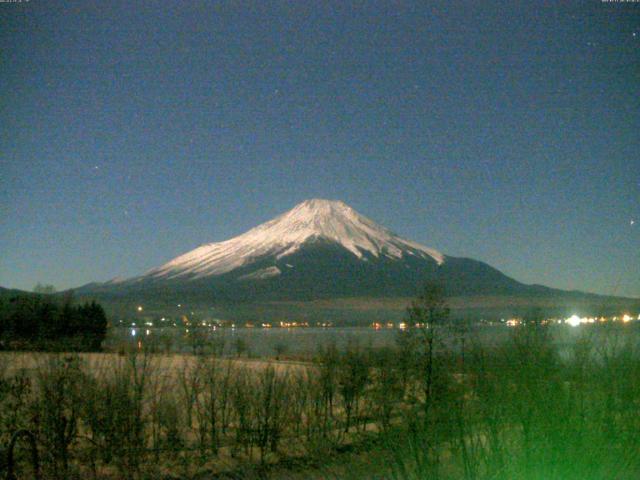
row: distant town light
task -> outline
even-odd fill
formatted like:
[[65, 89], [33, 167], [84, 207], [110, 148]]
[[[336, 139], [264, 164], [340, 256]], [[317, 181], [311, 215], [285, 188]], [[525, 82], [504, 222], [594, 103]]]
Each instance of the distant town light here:
[[582, 321], [581, 318], [574, 314], [575, 315], [573, 315], [565, 320], [565, 323], [567, 323], [573, 327], [576, 327], [580, 325]]
[[133, 327], [131, 330], [131, 336], [134, 337], [136, 336], [136, 331]]
[[143, 308], [140, 304], [137, 308], [137, 309], [138, 312], [142, 312], [143, 310]]

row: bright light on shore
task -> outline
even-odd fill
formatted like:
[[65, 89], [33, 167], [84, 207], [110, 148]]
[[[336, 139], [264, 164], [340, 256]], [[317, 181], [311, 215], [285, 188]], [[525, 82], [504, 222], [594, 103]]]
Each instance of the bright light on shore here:
[[565, 322], [573, 327], [577, 327], [578, 326], [582, 323], [582, 319], [576, 315], [572, 315], [572, 316], [566, 319]]

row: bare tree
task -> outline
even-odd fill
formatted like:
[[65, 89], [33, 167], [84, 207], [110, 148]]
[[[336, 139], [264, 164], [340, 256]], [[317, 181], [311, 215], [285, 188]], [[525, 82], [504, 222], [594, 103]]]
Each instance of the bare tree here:
[[419, 352], [420, 358], [420, 369], [423, 398], [423, 406], [425, 421], [427, 421], [433, 401], [434, 394], [435, 354], [436, 345], [439, 340], [439, 328], [448, 320], [450, 312], [446, 299], [444, 290], [441, 285], [431, 283], [426, 285], [423, 291], [412, 303], [408, 310], [408, 320], [412, 328], [412, 332], [416, 333], [420, 341], [421, 351]]

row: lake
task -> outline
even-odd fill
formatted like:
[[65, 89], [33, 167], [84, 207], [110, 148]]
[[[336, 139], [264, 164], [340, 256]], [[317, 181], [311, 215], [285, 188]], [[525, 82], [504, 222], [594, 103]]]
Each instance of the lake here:
[[[243, 328], [224, 328], [200, 327], [190, 330], [177, 327], [137, 327], [133, 328], [117, 327], [110, 330], [106, 343], [107, 348], [115, 349], [124, 343], [133, 346], [154, 346], [161, 351], [188, 352], [204, 347], [208, 351], [213, 349], [226, 355], [234, 355], [239, 347], [250, 356], [273, 356], [278, 353], [292, 356], [313, 354], [323, 347], [334, 345], [339, 349], [343, 349], [350, 344], [356, 344], [361, 347], [377, 348], [394, 345], [400, 332], [399, 328], [382, 328], [377, 330], [371, 327]], [[555, 325], [550, 327], [554, 341], [558, 346], [570, 349], [580, 338], [590, 338], [599, 345], [619, 344], [631, 340], [636, 343], [640, 340], [640, 322], [625, 324], [582, 325], [577, 327], [566, 325]], [[470, 327], [465, 341], [468, 346], [473, 341], [485, 346], [496, 346], [509, 339], [515, 328], [502, 325], [479, 325]], [[443, 332], [442, 338], [445, 348], [459, 348], [459, 337], [448, 330]]]

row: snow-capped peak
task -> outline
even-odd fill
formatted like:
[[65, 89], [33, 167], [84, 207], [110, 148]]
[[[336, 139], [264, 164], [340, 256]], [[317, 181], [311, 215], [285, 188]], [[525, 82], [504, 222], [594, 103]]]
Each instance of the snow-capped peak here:
[[315, 239], [327, 240], [339, 244], [359, 258], [363, 258], [365, 251], [377, 258], [382, 255], [392, 258], [400, 258], [405, 254], [427, 256], [432, 258], [439, 264], [443, 263], [444, 257], [441, 253], [413, 242], [402, 239], [384, 227], [361, 215], [343, 202], [320, 199], [311, 199], [301, 203], [289, 211], [234, 238], [222, 242], [205, 244], [147, 273], [152, 277], [174, 278], [187, 275], [193, 278], [197, 278], [226, 273], [266, 255], [273, 255], [279, 259], [298, 251], [305, 242]]

